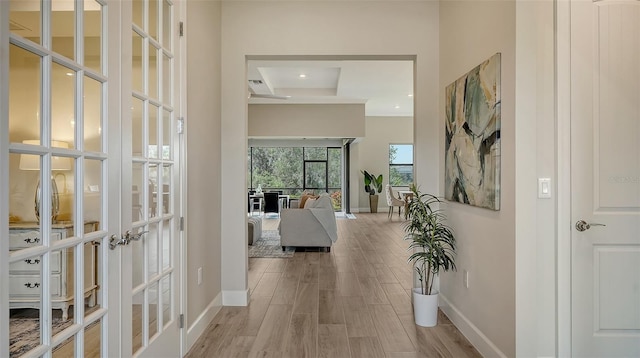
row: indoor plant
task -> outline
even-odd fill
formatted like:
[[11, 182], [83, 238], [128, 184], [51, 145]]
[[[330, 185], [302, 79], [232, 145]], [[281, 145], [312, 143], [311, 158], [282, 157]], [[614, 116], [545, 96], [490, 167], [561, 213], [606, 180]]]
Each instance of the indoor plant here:
[[370, 211], [372, 213], [377, 213], [378, 201], [378, 195], [382, 190], [382, 186], [383, 178], [382, 174], [376, 176], [371, 174], [364, 170], [362, 172], [364, 176], [364, 186], [365, 191], [369, 193]]
[[437, 322], [438, 300], [437, 291], [433, 289], [436, 276], [442, 271], [456, 270], [454, 259], [455, 251], [455, 238], [451, 229], [444, 224], [445, 216], [439, 207], [441, 200], [434, 195], [421, 193], [417, 188], [412, 186], [413, 196], [408, 206], [408, 220], [404, 227], [405, 235], [404, 239], [410, 241], [409, 249], [412, 253], [407, 260], [413, 264], [421, 286], [413, 289], [413, 296], [414, 312], [416, 324], [423, 326], [435, 326]]

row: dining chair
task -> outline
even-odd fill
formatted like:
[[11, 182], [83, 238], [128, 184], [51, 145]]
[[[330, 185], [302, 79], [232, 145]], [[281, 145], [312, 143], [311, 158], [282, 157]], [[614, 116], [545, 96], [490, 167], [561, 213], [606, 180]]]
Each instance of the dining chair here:
[[265, 215], [268, 213], [276, 213], [279, 217], [280, 211], [280, 205], [279, 194], [276, 192], [267, 192], [265, 193], [264, 194], [264, 211]]
[[393, 195], [393, 190], [391, 186], [392, 185], [387, 184], [385, 188], [385, 192], [388, 206], [389, 206], [389, 210], [388, 217], [391, 218], [393, 214], [394, 208], [394, 207], [398, 206], [398, 214], [400, 218], [401, 207], [402, 208], [406, 207], [405, 206], [405, 201], [401, 200], [397, 198]]
[[255, 195], [255, 191], [249, 191], [248, 194], [248, 200], [249, 206], [248, 210], [252, 217], [255, 210], [258, 214], [259, 216], [262, 210], [262, 201], [260, 197], [252, 197], [252, 195]]

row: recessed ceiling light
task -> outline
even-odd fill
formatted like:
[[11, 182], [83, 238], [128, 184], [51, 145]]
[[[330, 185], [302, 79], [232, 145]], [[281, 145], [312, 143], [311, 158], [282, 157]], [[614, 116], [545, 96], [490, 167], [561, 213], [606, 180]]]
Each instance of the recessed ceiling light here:
[[413, 94], [408, 94], [408, 97], [413, 97]]
[[306, 74], [300, 74], [299, 77], [302, 78], [306, 78]]
[[399, 105], [394, 105], [396, 106], [393, 108], [398, 109], [401, 107]]
[[72, 76], [75, 75], [71, 72], [67, 72], [66, 75], [68, 76]]

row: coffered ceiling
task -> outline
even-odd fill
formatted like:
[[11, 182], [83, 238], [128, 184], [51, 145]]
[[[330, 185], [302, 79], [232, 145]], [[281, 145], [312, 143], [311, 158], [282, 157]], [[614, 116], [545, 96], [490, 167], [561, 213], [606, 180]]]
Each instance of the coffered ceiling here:
[[268, 104], [273, 103], [282, 104], [291, 103], [365, 103], [366, 116], [413, 116], [413, 62], [405, 60], [333, 60], [329, 61], [303, 60], [248, 60], [248, 85], [251, 96], [248, 103]]

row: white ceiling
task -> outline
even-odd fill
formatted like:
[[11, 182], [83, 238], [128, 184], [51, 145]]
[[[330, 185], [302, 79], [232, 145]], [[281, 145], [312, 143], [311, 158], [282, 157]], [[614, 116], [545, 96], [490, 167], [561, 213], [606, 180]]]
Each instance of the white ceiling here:
[[250, 98], [248, 103], [279, 103], [365, 103], [365, 112], [367, 116], [413, 116], [413, 62], [404, 60], [338, 60], [334, 61], [266, 60], [248, 60], [248, 77], [250, 91], [261, 95], [274, 95], [281, 98]]

